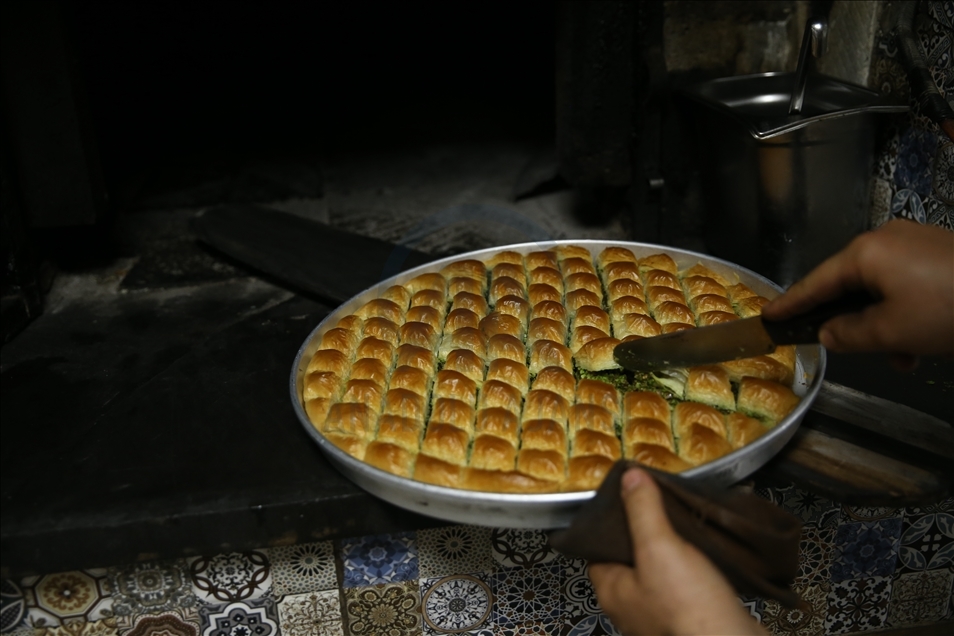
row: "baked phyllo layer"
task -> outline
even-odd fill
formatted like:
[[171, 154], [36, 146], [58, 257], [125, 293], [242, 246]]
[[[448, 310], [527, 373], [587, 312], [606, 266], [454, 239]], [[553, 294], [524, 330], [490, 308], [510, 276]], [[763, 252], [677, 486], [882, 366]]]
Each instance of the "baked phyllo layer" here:
[[625, 373], [613, 360], [613, 348], [620, 342], [758, 315], [766, 300], [742, 284], [699, 264], [681, 270], [668, 254], [637, 256], [627, 248], [610, 247], [595, 255], [582, 246], [564, 245], [527, 254], [505, 250], [484, 261], [462, 260], [389, 289], [325, 331], [306, 371], [302, 395], [309, 420], [324, 437], [355, 458], [394, 474], [442, 486], [494, 492], [531, 493], [596, 489], [615, 460], [626, 457], [664, 471], [676, 472], [715, 460], [759, 438], [792, 411], [800, 400], [791, 390], [795, 368], [795, 348], [783, 346], [771, 355], [654, 375]]

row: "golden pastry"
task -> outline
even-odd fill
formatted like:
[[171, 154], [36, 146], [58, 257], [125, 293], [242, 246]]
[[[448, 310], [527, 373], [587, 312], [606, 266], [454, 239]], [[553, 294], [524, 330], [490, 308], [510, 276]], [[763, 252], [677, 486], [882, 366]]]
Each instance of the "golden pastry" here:
[[796, 363], [795, 347], [779, 347], [773, 354], [646, 376], [622, 373], [612, 355], [620, 341], [644, 338], [758, 315], [767, 300], [739, 282], [737, 276], [696, 263], [682, 270], [668, 254], [640, 254], [619, 246], [592, 253], [582, 246], [564, 245], [524, 255], [515, 250], [500, 251], [484, 260], [460, 260], [388, 288], [316, 337], [317, 349], [305, 365], [300, 394], [308, 420], [333, 445], [356, 458], [395, 475], [445, 487], [509, 493], [563, 492], [596, 488], [618, 457], [625, 457], [662, 470], [677, 472], [714, 460], [757, 440], [796, 408], [799, 398], [791, 389]]

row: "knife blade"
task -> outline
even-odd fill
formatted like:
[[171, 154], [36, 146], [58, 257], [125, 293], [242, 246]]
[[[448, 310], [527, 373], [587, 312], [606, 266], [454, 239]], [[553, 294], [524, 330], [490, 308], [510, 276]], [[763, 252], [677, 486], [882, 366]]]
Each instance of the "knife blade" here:
[[867, 292], [859, 290], [822, 304], [803, 314], [781, 321], [768, 321], [759, 316], [647, 338], [621, 343], [614, 348], [614, 358], [620, 366], [630, 371], [651, 372], [674, 368], [683, 368], [763, 355], [773, 352], [778, 345], [818, 343], [818, 329], [834, 316], [858, 312], [878, 301]]

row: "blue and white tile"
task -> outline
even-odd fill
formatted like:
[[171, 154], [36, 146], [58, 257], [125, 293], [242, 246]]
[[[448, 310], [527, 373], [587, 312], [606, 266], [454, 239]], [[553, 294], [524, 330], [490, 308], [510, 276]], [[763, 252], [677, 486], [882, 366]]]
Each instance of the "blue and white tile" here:
[[954, 514], [945, 512], [937, 512], [920, 516], [910, 515], [905, 517], [900, 541], [899, 556], [899, 571], [913, 572], [943, 568], [950, 568], [954, 562]]
[[927, 213], [920, 195], [912, 189], [903, 188], [897, 190], [892, 198], [891, 207], [891, 213], [894, 218], [901, 218], [911, 220], [924, 225], [927, 221]]
[[283, 636], [343, 636], [343, 628], [339, 593], [338, 589], [327, 590], [285, 595], [277, 602], [279, 623]]
[[338, 588], [334, 557], [334, 548], [331, 541], [318, 542], [271, 548], [266, 551], [271, 565], [271, 572], [273, 579], [273, 595], [278, 596], [334, 589]]
[[584, 636], [606, 634], [618, 634], [618, 631], [600, 607], [593, 587], [588, 575], [586, 561], [579, 559], [567, 559], [563, 559], [563, 575], [562, 594], [563, 598], [562, 617], [562, 635]]
[[194, 595], [204, 603], [214, 605], [262, 598], [271, 592], [272, 581], [270, 563], [265, 552], [256, 550], [242, 553], [235, 552], [207, 557], [196, 557], [188, 560], [189, 571]]
[[894, 175], [897, 165], [898, 155], [898, 151], [900, 144], [900, 131], [895, 128], [894, 130], [889, 132], [888, 142], [877, 156], [875, 164], [874, 177], [894, 184]]
[[948, 205], [954, 205], [954, 141], [943, 140], [938, 146], [934, 161], [933, 182], [933, 192], [936, 197]]
[[547, 536], [543, 531], [527, 529], [493, 529], [490, 538], [493, 558], [499, 567], [506, 568], [520, 567], [529, 568], [553, 562], [558, 558], [559, 554], [549, 545]]
[[940, 501], [922, 505], [910, 507], [905, 509], [905, 517], [910, 518], [938, 512], [945, 513], [954, 513], [954, 497], [950, 497]]
[[396, 534], [371, 536], [341, 541], [341, 557], [344, 574], [344, 587], [347, 588], [418, 580], [419, 574], [419, 563], [417, 546], [414, 533], [400, 533]]
[[27, 614], [26, 600], [22, 590], [14, 581], [3, 579], [0, 583], [0, 633], [7, 634], [22, 626], [25, 626], [25, 618]]
[[274, 599], [265, 597], [215, 605], [205, 605], [199, 608], [200, 627], [202, 636], [235, 636], [241, 634], [260, 636], [279, 636], [280, 630], [276, 604]]
[[561, 564], [549, 563], [528, 568], [512, 568], [496, 572], [493, 576], [493, 584], [492, 589], [495, 599], [493, 618], [494, 625], [503, 628], [515, 628], [532, 624], [558, 624], [562, 608], [561, 582], [563, 573]]
[[867, 577], [889, 577], [894, 571], [898, 553], [902, 521], [900, 516], [879, 521], [846, 523], [839, 526], [836, 534], [831, 569], [831, 581], [834, 583]]
[[495, 568], [490, 539], [491, 529], [486, 527], [460, 525], [440, 528], [417, 530], [417, 540], [420, 576], [430, 578], [458, 574], [485, 573], [492, 572]]
[[492, 628], [491, 615], [494, 603], [494, 598], [490, 581], [483, 576], [469, 575], [451, 575], [444, 577], [422, 578], [420, 582], [423, 633], [429, 635], [437, 635], [450, 633], [474, 635]]
[[559, 633], [559, 623], [556, 621], [528, 621], [520, 624], [507, 626], [495, 625], [493, 633], [494, 636], [552, 636]]
[[563, 630], [560, 636], [621, 636], [621, 632], [613, 624], [609, 617], [605, 614], [597, 614], [584, 617], [574, 623], [563, 623]]
[[827, 598], [828, 610], [825, 625], [828, 634], [841, 634], [883, 628], [886, 623], [889, 599], [891, 595], [892, 579], [887, 577], [872, 577], [849, 580], [831, 584], [831, 590]]
[[924, 198], [924, 204], [926, 212], [927, 222], [932, 225], [938, 226], [950, 230], [954, 230], [954, 205], [944, 203], [933, 196], [928, 196]]

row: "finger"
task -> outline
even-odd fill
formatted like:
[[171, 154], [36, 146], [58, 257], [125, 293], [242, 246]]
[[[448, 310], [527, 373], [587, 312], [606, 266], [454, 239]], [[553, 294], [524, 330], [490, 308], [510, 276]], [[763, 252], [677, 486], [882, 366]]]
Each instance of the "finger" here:
[[587, 573], [596, 589], [607, 588], [612, 587], [614, 583], [623, 577], [627, 576], [631, 569], [624, 565], [616, 563], [602, 563], [596, 564], [590, 563], [587, 568]]
[[857, 255], [860, 249], [854, 241], [844, 250], [831, 257], [818, 266], [805, 277], [792, 285], [787, 292], [762, 307], [762, 315], [771, 320], [780, 320], [801, 314], [824, 302], [837, 298], [847, 291], [864, 287], [860, 270], [857, 265]]
[[875, 305], [860, 312], [838, 316], [827, 321], [819, 330], [819, 341], [827, 348], [836, 352], [886, 351], [897, 350], [896, 343], [892, 339], [897, 330], [892, 328], [892, 322], [882, 305]]
[[622, 480], [623, 497], [633, 544], [634, 554], [638, 566], [640, 553], [645, 550], [654, 542], [670, 540], [676, 537], [662, 504], [662, 497], [658, 487], [649, 474], [637, 468], [633, 468], [624, 473]]
[[644, 594], [631, 568], [620, 564], [608, 563], [601, 564], [590, 564], [587, 568], [587, 573], [591, 581], [599, 604], [603, 611], [613, 614], [624, 614], [632, 610], [634, 605]]

